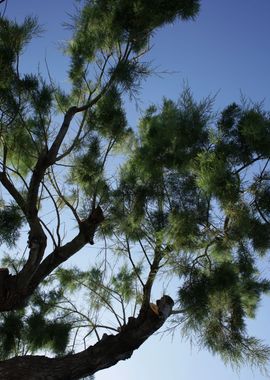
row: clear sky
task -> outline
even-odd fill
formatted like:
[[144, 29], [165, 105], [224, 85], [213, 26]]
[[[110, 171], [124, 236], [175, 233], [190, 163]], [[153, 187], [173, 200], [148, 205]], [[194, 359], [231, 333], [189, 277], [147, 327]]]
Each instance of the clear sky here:
[[[265, 108], [270, 110], [270, 21], [270, 0], [202, 0], [201, 12], [195, 22], [177, 23], [157, 32], [153, 42], [153, 48], [150, 54], [150, 58], [160, 74], [152, 77], [143, 84], [140, 99], [140, 106], [142, 110], [152, 103], [160, 103], [163, 96], [177, 99], [184, 82], [187, 82], [193, 91], [195, 97], [199, 99], [210, 94], [216, 94], [216, 109], [219, 110], [230, 102], [239, 101], [241, 93], [255, 101], [264, 101]], [[189, 343], [181, 341], [180, 333], [176, 332], [174, 338], [157, 336], [151, 338], [134, 354], [132, 358], [96, 375], [96, 380], [114, 380], [118, 379], [139, 380], [153, 379], [214, 380], [253, 380], [262, 380], [266, 379], [263, 375], [246, 367], [237, 373], [224, 366], [218, 357], [213, 357], [205, 351], [197, 351], [195, 346], [191, 349]], [[65, 60], [58, 49], [61, 42], [68, 37], [69, 33], [61, 24], [68, 19], [67, 13], [73, 13], [73, 0], [8, 0], [7, 14], [20, 20], [24, 15], [30, 14], [37, 15], [45, 30], [44, 34], [27, 49], [23, 63], [24, 69], [45, 71], [44, 61], [46, 56], [53, 77], [60, 83], [65, 84]], [[250, 331], [270, 343], [269, 323], [270, 319], [270, 299], [263, 301], [257, 320], [250, 323]], [[134, 105], [129, 105], [128, 113], [131, 126], [135, 126], [139, 114]], [[270, 268], [269, 259], [266, 263], [266, 269]]]

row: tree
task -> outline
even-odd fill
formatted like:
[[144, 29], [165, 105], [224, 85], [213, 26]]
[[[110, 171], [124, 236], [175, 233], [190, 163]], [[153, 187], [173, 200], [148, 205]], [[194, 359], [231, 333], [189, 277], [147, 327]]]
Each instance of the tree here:
[[[196, 103], [187, 89], [177, 103], [166, 99], [160, 109], [154, 106], [147, 110], [136, 133], [128, 128], [122, 99], [126, 93], [135, 94], [143, 78], [152, 70], [142, 59], [149, 49], [150, 38], [156, 29], [179, 18], [184, 20], [196, 16], [199, 6], [198, 1], [159, 1], [154, 3], [146, 1], [85, 1], [73, 21], [73, 38], [65, 49], [71, 60], [69, 74], [71, 89], [67, 94], [52, 81], [48, 84], [41, 76], [19, 73], [19, 59], [24, 47], [40, 30], [35, 19], [27, 18], [22, 25], [2, 17], [0, 32], [0, 61], [2, 77], [0, 81], [1, 139], [1, 163], [0, 182], [5, 190], [0, 209], [0, 242], [20, 251], [20, 231], [27, 226], [29, 230], [26, 254], [9, 254], [4, 257], [0, 274], [0, 317], [1, 351], [0, 376], [4, 379], [30, 378], [78, 379], [125, 360], [171, 316], [173, 327], [180, 325], [188, 335], [196, 334], [200, 344], [236, 364], [248, 358], [253, 364], [265, 364], [270, 350], [256, 339], [246, 334], [246, 317], [253, 317], [262, 294], [269, 291], [269, 281], [260, 278], [257, 268], [258, 260], [269, 249], [269, 145], [269, 115], [258, 106], [232, 104], [214, 120], [211, 99]], [[89, 270], [61, 265], [89, 244], [97, 241], [102, 242], [103, 249]], [[167, 275], [178, 278], [177, 293], [170, 296], [159, 292], [159, 300], [152, 304], [153, 288]], [[110, 161], [113, 155], [121, 154], [121, 168], [116, 181]], [[53, 358], [33, 355], [42, 349], [57, 355]], [[108, 312], [114, 317], [116, 323], [106, 324]], [[66, 235], [64, 223], [65, 219], [73, 224]], [[76, 349], [80, 337], [86, 346]], [[52, 208], [54, 213], [53, 221], [48, 215]], [[84, 309], [80, 300], [88, 301]]]

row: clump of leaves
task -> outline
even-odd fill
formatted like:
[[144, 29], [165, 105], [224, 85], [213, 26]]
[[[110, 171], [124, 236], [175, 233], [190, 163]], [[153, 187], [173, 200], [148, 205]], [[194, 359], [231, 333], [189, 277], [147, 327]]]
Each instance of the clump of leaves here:
[[24, 219], [21, 211], [19, 207], [15, 204], [11, 204], [3, 207], [0, 211], [0, 244], [6, 243], [10, 247], [15, 245], [17, 240], [20, 235], [20, 229], [24, 223]]
[[194, 268], [179, 291], [179, 301], [184, 312], [183, 321], [183, 333], [187, 336], [195, 335], [200, 345], [208, 349], [215, 354], [218, 353], [222, 357], [224, 361], [234, 365], [238, 365], [248, 360], [251, 365], [265, 365], [268, 359], [270, 348], [263, 344], [258, 340], [252, 337], [247, 336], [245, 318], [255, 316], [255, 310], [262, 295], [270, 290], [270, 282], [263, 279], [259, 279], [257, 275], [253, 260], [244, 247], [239, 250], [238, 259], [234, 262], [222, 262], [214, 267], [210, 271]]

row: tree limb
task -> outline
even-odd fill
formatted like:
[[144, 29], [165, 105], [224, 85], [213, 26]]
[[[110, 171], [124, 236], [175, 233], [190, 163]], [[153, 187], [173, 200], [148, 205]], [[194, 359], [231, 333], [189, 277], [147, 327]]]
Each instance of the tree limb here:
[[72, 256], [85, 246], [88, 243], [93, 244], [93, 240], [96, 230], [101, 223], [104, 219], [103, 213], [100, 207], [97, 207], [88, 218], [80, 223], [80, 230], [78, 234], [71, 241], [60, 247], [56, 247], [53, 252], [46, 257], [41, 263], [32, 279], [29, 289], [30, 293], [36, 288], [43, 279], [62, 263]]
[[161, 327], [172, 312], [173, 302], [169, 296], [163, 296], [156, 304], [156, 312], [149, 305], [144, 317], [133, 318], [129, 318], [129, 322], [125, 325], [119, 333], [115, 335], [110, 335], [104, 334], [101, 340], [94, 345], [76, 354], [55, 358], [50, 358], [43, 356], [27, 356], [17, 357], [4, 361], [0, 362], [0, 375], [1, 379], [16, 380], [33, 380], [38, 378], [41, 380], [45, 379], [58, 380], [62, 379], [77, 380], [85, 376], [92, 375], [100, 370], [111, 367], [121, 360], [125, 360], [131, 357], [134, 351], [140, 347], [143, 343]]

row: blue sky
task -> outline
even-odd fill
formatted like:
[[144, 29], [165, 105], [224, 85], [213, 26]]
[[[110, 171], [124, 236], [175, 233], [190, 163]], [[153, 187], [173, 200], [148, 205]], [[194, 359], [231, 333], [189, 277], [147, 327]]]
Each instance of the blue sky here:
[[[140, 107], [143, 111], [150, 103], [160, 103], [163, 96], [175, 99], [179, 96], [184, 83], [188, 83], [197, 99], [216, 93], [216, 111], [230, 103], [240, 100], [241, 93], [254, 101], [264, 101], [265, 108], [270, 110], [270, 96], [269, 92], [270, 78], [269, 72], [270, 68], [270, 0], [202, 0], [201, 12], [195, 22], [177, 23], [157, 32], [153, 41], [153, 48], [149, 56], [158, 73], [147, 80], [143, 85], [140, 97]], [[223, 365], [218, 357], [213, 357], [205, 351], [197, 351], [195, 346], [191, 349], [189, 343], [181, 341], [180, 333], [176, 332], [174, 338], [157, 336], [151, 338], [134, 354], [132, 358], [96, 375], [96, 380], [114, 380], [119, 379], [138, 380], [151, 379], [160, 380], [165, 378], [171, 380], [181, 379], [186, 380], [204, 379], [211, 380], [238, 380], [265, 380], [265, 376], [254, 370], [244, 368], [238, 373]], [[27, 14], [37, 15], [45, 30], [42, 36], [30, 45], [22, 62], [24, 70], [45, 71], [45, 56], [52, 76], [62, 85], [67, 85], [65, 73], [66, 62], [58, 48], [61, 43], [68, 37], [70, 32], [63, 28], [62, 23], [68, 20], [68, 13], [72, 13], [74, 8], [71, 0], [44, 1], [36, 0], [8, 0], [7, 14], [20, 20]], [[250, 323], [250, 331], [270, 343], [269, 321], [270, 299], [263, 301], [257, 320]], [[130, 125], [135, 126], [140, 113], [133, 104], [129, 104], [128, 113]], [[269, 259], [265, 265], [270, 267]]]

